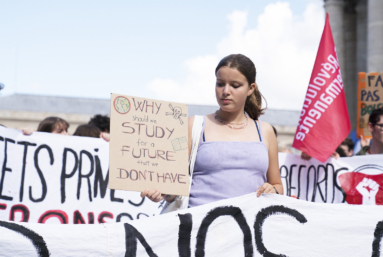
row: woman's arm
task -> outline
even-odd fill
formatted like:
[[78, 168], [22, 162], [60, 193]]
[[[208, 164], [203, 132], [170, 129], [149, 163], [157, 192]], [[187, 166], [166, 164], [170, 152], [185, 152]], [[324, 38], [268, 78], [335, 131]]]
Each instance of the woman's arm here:
[[[156, 202], [162, 201], [164, 199], [169, 202], [171, 202], [175, 199], [176, 195], [172, 195], [160, 194], [162, 193], [158, 190], [153, 188], [154, 189], [146, 189], [145, 191], [141, 192], [141, 197], [148, 197], [151, 201]], [[190, 159], [190, 155], [192, 147], [192, 131], [194, 120], [194, 116], [188, 118], [188, 150], [189, 148], [188, 160]]]
[[279, 165], [278, 158], [278, 146], [276, 137], [271, 125], [265, 122], [262, 122], [263, 134], [264, 139], [266, 146], [268, 149], [269, 163], [269, 167], [267, 173], [267, 183], [264, 183], [257, 191], [257, 196], [259, 196], [263, 193], [276, 193], [276, 189], [279, 194], [283, 195], [283, 187], [280, 175]]

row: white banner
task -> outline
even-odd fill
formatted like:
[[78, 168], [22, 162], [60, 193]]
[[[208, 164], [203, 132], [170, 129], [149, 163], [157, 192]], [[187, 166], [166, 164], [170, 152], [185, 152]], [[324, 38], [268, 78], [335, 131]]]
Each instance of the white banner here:
[[0, 221], [0, 256], [141, 256], [160, 257], [179, 256], [183, 257], [224, 256], [305, 256], [382, 256], [381, 244], [383, 233], [383, 207], [340, 204], [325, 204], [302, 201], [290, 197], [267, 194], [257, 198], [255, 193], [241, 197], [224, 200], [174, 213], [123, 223], [96, 225], [70, 225], [17, 223]]
[[298, 155], [279, 153], [279, 159], [280, 171], [285, 195], [303, 200], [315, 202], [336, 203], [363, 204], [376, 205], [383, 205], [383, 155], [374, 155], [347, 157], [337, 159], [331, 158], [325, 163], [322, 163], [313, 158], [309, 161], [302, 160]]
[[[155, 215], [159, 213], [159, 205], [139, 196], [139, 193], [108, 189], [109, 144], [101, 139], [70, 136], [66, 136], [35, 132], [30, 136], [25, 136], [19, 131], [0, 127], [0, 163], [1, 167], [0, 182], [0, 220], [22, 221], [36, 223], [43, 223], [96, 224], [106, 222], [127, 221]], [[329, 160], [326, 164], [313, 159], [309, 161], [304, 161], [297, 155], [279, 153], [280, 169], [285, 195], [313, 202], [364, 204], [383, 204], [383, 160], [381, 155], [359, 156]]]
[[72, 136], [67, 136], [35, 132], [29, 136], [25, 136], [19, 131], [0, 127], [0, 163], [1, 167], [0, 188], [0, 220], [8, 220], [41, 223], [97, 224], [107, 222], [118, 222], [152, 216], [158, 213], [158, 204], [154, 203], [147, 199], [142, 199], [139, 192], [132, 192], [108, 189], [109, 143], [101, 139]]

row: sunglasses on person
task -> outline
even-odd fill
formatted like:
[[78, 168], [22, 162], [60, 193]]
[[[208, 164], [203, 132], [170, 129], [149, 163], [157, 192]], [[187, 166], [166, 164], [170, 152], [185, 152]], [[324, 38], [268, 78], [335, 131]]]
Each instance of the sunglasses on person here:
[[382, 131], [383, 129], [383, 124], [378, 124], [376, 123], [372, 125], [376, 126], [375, 125], [379, 126]]

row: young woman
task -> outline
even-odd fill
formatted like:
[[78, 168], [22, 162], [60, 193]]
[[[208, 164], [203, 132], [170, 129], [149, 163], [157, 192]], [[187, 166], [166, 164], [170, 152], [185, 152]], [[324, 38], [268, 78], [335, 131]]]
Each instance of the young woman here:
[[[48, 117], [41, 121], [40, 123], [37, 130], [39, 132], [46, 132], [55, 134], [68, 135], [68, 133], [69, 123], [65, 120], [61, 118], [57, 117]], [[22, 129], [24, 135], [29, 135], [36, 131], [30, 128], [26, 128]]]
[[[278, 161], [278, 149], [276, 137], [271, 125], [258, 119], [263, 114], [262, 103], [262, 96], [255, 82], [256, 70], [252, 61], [244, 55], [237, 54], [228, 56], [221, 60], [215, 71], [217, 80], [215, 89], [217, 101], [221, 108], [214, 113], [210, 114], [205, 117], [196, 159], [190, 194], [189, 207], [193, 207], [219, 200], [243, 195], [257, 191], [258, 198], [262, 193], [283, 193], [283, 188], [280, 177]], [[148, 189], [141, 193], [142, 197], [146, 197], [155, 202], [165, 199], [169, 202], [173, 201], [176, 196], [165, 195], [155, 189]], [[192, 146], [192, 130], [194, 117], [190, 117], [188, 122], [189, 128], [189, 154]]]

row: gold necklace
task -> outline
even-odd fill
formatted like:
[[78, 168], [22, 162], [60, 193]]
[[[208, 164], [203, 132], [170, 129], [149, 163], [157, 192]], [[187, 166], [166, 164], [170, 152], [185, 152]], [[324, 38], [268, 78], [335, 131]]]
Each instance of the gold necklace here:
[[[228, 123], [220, 119], [217, 114], [218, 111], [216, 111], [215, 114], [215, 119], [219, 120], [218, 121], [232, 129], [244, 129], [248, 124], [248, 116], [245, 112], [246, 123], [245, 124], [244, 123], [233, 123], [235, 122]], [[242, 125], [243, 126], [239, 127], [235, 127], [231, 125]], [[245, 125], [243, 125], [241, 124], [244, 124]]]

